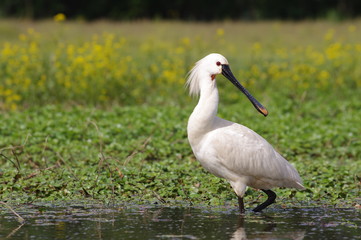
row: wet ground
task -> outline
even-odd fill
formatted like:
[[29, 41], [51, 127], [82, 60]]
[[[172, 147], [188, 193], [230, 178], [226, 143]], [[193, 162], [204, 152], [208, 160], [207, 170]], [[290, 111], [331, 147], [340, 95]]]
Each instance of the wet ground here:
[[89, 206], [82, 204], [72, 204], [61, 206], [48, 204], [30, 205], [13, 209], [26, 220], [24, 224], [17, 222], [17, 217], [6, 208], [1, 207], [0, 222], [0, 239], [131, 239], [254, 239], [361, 239], [361, 210], [349, 209], [309, 208], [301, 208], [281, 209], [271, 208], [262, 213], [247, 212], [243, 217], [239, 216], [236, 208], [232, 207], [215, 208], [205, 207], [164, 207], [155, 205], [143, 206], [136, 205], [126, 206]]

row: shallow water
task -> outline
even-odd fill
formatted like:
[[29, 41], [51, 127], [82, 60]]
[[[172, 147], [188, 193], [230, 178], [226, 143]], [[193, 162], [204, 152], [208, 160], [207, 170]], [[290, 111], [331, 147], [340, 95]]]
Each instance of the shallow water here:
[[155, 205], [145, 206], [94, 206], [80, 205], [54, 206], [48, 205], [32, 205], [14, 209], [26, 220], [24, 224], [17, 222], [17, 217], [5, 208], [1, 208], [0, 223], [0, 239], [130, 239], [243, 239], [361, 239], [361, 212], [354, 209], [295, 208], [287, 209], [268, 209], [263, 213], [247, 212], [243, 217], [239, 216], [236, 208], [226, 207], [222, 208], [182, 207], [163, 207]]

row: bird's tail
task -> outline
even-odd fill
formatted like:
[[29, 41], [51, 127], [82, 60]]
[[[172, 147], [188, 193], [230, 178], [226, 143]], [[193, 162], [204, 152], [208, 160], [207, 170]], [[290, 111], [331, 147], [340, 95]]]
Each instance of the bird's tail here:
[[297, 189], [303, 190], [306, 189], [300, 182], [295, 182], [294, 188], [295, 187]]

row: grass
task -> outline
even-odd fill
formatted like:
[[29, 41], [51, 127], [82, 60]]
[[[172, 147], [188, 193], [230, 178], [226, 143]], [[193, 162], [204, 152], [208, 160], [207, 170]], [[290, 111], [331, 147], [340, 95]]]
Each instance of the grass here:
[[[164, 204], [186, 204], [236, 205], [236, 198], [228, 183], [206, 172], [195, 159], [187, 142], [186, 129], [187, 119], [196, 103], [184, 90], [185, 75], [195, 61], [210, 52], [221, 52], [229, 59], [232, 69], [239, 78], [271, 113], [267, 118], [260, 116], [248, 101], [223, 77], [218, 78], [221, 100], [219, 116], [244, 124], [262, 135], [299, 170], [307, 190], [299, 191], [288, 189], [275, 190], [279, 195], [278, 206], [330, 206], [359, 208], [361, 160], [359, 85], [361, 74], [359, 70], [360, 21], [339, 23], [318, 22], [288, 23], [277, 22], [247, 23], [202, 23], [194, 24], [161, 22], [115, 23], [102, 22], [86, 23], [19, 22], [14, 20], [1, 20], [0, 33], [0, 52], [9, 54], [0, 58], [0, 106], [2, 113], [0, 117], [0, 192], [3, 201], [14, 203], [28, 203], [41, 201], [88, 200], [138, 202], [158, 202]], [[262, 201], [260, 192], [248, 189], [245, 203], [249, 208]]]

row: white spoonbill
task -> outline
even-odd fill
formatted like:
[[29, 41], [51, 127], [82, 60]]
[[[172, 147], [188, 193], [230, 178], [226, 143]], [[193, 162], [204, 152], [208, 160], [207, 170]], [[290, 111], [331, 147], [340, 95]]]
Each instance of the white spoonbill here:
[[218, 74], [222, 74], [228, 79], [240, 90], [245, 94], [257, 110], [266, 117], [268, 112], [239, 82], [231, 72], [227, 59], [220, 54], [212, 53], [197, 62], [189, 74], [188, 79], [186, 84], [189, 88], [191, 96], [200, 94], [199, 102], [193, 111], [189, 119], [187, 128], [188, 138], [194, 154], [204, 168], [214, 175], [228, 180], [238, 197], [239, 209], [241, 213], [245, 212], [243, 199], [247, 186], [260, 189], [267, 194], [268, 199], [257, 207], [252, 211], [258, 212], [275, 202], [276, 194], [270, 189], [274, 187], [291, 187], [299, 189], [304, 189], [301, 179], [296, 169], [285, 159], [263, 138], [252, 130], [242, 125], [216, 117], [218, 107], [219, 97], [215, 79]]

